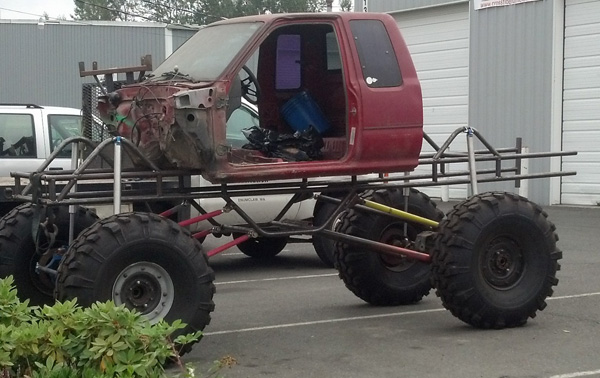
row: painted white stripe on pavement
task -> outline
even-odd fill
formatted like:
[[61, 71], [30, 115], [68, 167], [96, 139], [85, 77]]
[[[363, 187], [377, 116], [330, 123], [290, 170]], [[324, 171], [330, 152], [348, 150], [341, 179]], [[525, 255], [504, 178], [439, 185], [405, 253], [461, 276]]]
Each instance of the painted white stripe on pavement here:
[[310, 325], [334, 323], [359, 320], [391, 317], [409, 315], [422, 314], [446, 311], [442, 308], [435, 309], [403, 312], [363, 316], [343, 318], [321, 320], [304, 322], [292, 323], [267, 326], [246, 328], [242, 329], [210, 332], [203, 333], [206, 336], [248, 332], [268, 330], [286, 328]]
[[556, 375], [554, 375], [548, 378], [567, 378], [582, 377], [587, 376], [600, 375], [600, 370], [597, 370], [593, 371], [584, 371], [571, 373]]
[[215, 282], [215, 285], [240, 284], [242, 283], [263, 282], [274, 281], [287, 280], [302, 279], [315, 278], [328, 277], [337, 276], [337, 273], [332, 273], [328, 274], [309, 275], [297, 276], [293, 276], [277, 277], [258, 279], [239, 280], [235, 281]]
[[[444, 308], [437, 308], [435, 309], [400, 312], [373, 315], [331, 319], [293, 323], [282, 324], [266, 326], [246, 328], [234, 330], [229, 330], [210, 332], [205, 332], [204, 336], [239, 333], [277, 329], [304, 326], [352, 321], [392, 317], [434, 313], [446, 311]], [[600, 295], [600, 291], [593, 293], [588, 293], [546, 298], [555, 300], [562, 299], [570, 299], [596, 296]], [[557, 376], [552, 378], [567, 378], [567, 376]], [[310, 277], [308, 276], [297, 276], [300, 277]], [[284, 278], [276, 278], [280, 280]]]
[[549, 297], [545, 299], [547, 300], [551, 300], [566, 299], [570, 299], [588, 297], [600, 295], [600, 292], [594, 292], [592, 293], [586, 293], [582, 294], [570, 295], [554, 297]]

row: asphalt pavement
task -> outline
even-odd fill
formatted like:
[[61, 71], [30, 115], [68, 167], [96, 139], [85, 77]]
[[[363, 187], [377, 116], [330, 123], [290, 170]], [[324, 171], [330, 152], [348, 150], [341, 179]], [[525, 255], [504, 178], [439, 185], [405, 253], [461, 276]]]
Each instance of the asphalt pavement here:
[[[464, 324], [443, 308], [439, 299], [432, 293], [416, 305], [395, 307], [377, 307], [366, 304], [346, 289], [335, 270], [324, 267], [309, 244], [290, 244], [279, 256], [267, 262], [247, 257], [234, 248], [210, 259], [216, 274], [215, 308], [211, 323], [205, 330], [205, 338], [183, 359], [201, 374], [213, 366], [213, 361], [230, 356], [238, 362], [219, 373], [226, 378], [243, 377], [320, 377], [434, 377], [547, 378], [600, 377], [600, 231], [600, 208], [591, 208], [554, 206], [546, 208], [560, 238], [558, 245], [563, 252], [562, 268], [558, 273], [559, 283], [545, 310], [522, 327], [500, 330], [480, 330]], [[207, 249], [229, 240], [209, 239], [204, 243]]]

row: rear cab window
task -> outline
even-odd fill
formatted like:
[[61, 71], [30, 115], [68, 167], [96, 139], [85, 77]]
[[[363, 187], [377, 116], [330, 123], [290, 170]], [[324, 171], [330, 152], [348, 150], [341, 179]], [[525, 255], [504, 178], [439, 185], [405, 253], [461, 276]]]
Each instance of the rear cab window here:
[[395, 87], [402, 85], [402, 78], [395, 52], [394, 52], [391, 40], [383, 23], [378, 20], [351, 20], [350, 25], [351, 29], [358, 53], [364, 79], [367, 85], [372, 88]]

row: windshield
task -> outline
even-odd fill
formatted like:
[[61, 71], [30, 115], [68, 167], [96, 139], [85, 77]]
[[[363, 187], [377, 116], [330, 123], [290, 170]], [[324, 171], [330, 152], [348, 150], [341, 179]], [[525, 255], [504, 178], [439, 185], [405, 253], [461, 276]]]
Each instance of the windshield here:
[[175, 76], [180, 76], [193, 81], [212, 81], [219, 77], [225, 68], [239, 52], [252, 36], [263, 24], [258, 22], [226, 24], [205, 27], [201, 29], [162, 63], [157, 69], [152, 72], [151, 78], [166, 77], [171, 79]]

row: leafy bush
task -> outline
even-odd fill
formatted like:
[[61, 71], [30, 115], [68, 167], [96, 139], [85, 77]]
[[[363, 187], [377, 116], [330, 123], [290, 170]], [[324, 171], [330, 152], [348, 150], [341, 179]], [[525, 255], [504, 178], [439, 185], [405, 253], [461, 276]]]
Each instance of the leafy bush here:
[[202, 333], [183, 335], [171, 340], [169, 335], [184, 326], [179, 320], [169, 324], [163, 321], [151, 325], [145, 317], [122, 306], [116, 306], [113, 302], [97, 303], [88, 308], [80, 308], [74, 300], [43, 307], [29, 306], [28, 300], [19, 301], [12, 276], [0, 281], [0, 377], [63, 378], [164, 377], [164, 364], [168, 361], [176, 361], [185, 376], [193, 376], [193, 370], [185, 368], [180, 359], [177, 347], [198, 340]]

